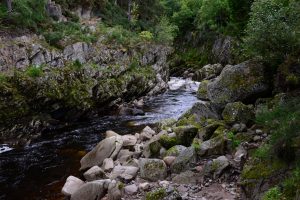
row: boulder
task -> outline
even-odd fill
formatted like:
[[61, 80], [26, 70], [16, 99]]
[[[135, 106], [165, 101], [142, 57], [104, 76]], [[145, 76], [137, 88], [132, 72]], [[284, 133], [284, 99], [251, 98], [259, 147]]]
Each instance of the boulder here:
[[46, 8], [46, 11], [48, 15], [49, 16], [55, 20], [59, 21], [63, 21], [64, 19], [63, 14], [62, 16], [62, 11], [61, 6], [50, 0], [48, 0], [48, 1], [45, 8]]
[[106, 138], [108, 138], [114, 136], [120, 136], [120, 135], [113, 131], [112, 130], [108, 130], [107, 132], [106, 130], [105, 136], [106, 134]]
[[222, 116], [224, 120], [228, 123], [232, 123], [237, 122], [248, 124], [246, 123], [255, 118], [254, 107], [251, 105], [246, 105], [241, 102], [235, 102], [233, 103], [228, 103], [225, 107], [222, 113]]
[[151, 186], [148, 182], [143, 182], [145, 183], [140, 183], [139, 186], [139, 190], [142, 191], [146, 191], [150, 190]]
[[215, 60], [223, 64], [230, 64], [232, 61], [232, 47], [235, 42], [234, 41], [232, 38], [233, 37], [225, 36], [220, 36], [220, 37], [216, 39], [213, 45], [212, 52], [213, 55]]
[[174, 161], [171, 166], [171, 169], [172, 173], [177, 173], [177, 174], [189, 168], [191, 164], [195, 163], [196, 161], [196, 153], [194, 148], [192, 147], [190, 147], [181, 152], [178, 156]]
[[117, 167], [116, 165], [110, 175], [110, 179], [114, 180], [114, 179], [118, 178], [122, 178], [126, 180], [131, 180], [135, 178], [139, 170], [139, 168], [138, 167], [130, 166], [122, 166], [118, 165]]
[[194, 73], [193, 80], [195, 80], [200, 81], [200, 82], [204, 80], [208, 80], [214, 78], [219, 75], [224, 67], [220, 64], [210, 64], [206, 65], [199, 70]]
[[180, 153], [187, 149], [187, 147], [181, 145], [178, 145], [174, 146], [168, 150], [167, 151], [165, 155], [166, 156], [173, 156], [177, 157]]
[[222, 173], [230, 164], [228, 159], [224, 156], [221, 156], [217, 158], [212, 160], [211, 162], [207, 162], [204, 168], [204, 172], [206, 176], [210, 176], [212, 175], [214, 179], [218, 178]]
[[124, 190], [126, 194], [131, 195], [135, 195], [138, 191], [138, 187], [134, 184], [130, 185], [125, 186]]
[[73, 176], [69, 176], [66, 181], [66, 182], [63, 187], [61, 192], [66, 196], [70, 196], [80, 188], [84, 183], [83, 181]]
[[123, 136], [122, 137], [123, 141], [123, 145], [124, 147], [133, 146], [137, 143], [137, 138], [133, 135], [125, 135]]
[[140, 139], [143, 141], [151, 139], [155, 134], [155, 131], [153, 130], [148, 126], [146, 126], [142, 131], [140, 135]]
[[160, 143], [158, 138], [152, 138], [151, 140], [146, 143], [143, 147], [143, 150], [142, 154], [143, 154], [145, 158], [156, 157], [158, 157], [160, 155], [160, 151], [162, 147]]
[[201, 144], [199, 149], [197, 152], [198, 155], [202, 156], [219, 155], [224, 154], [225, 149], [226, 145], [226, 141], [224, 137], [222, 136], [217, 136], [219, 137], [215, 137], [202, 143]]
[[83, 170], [94, 166], [99, 165], [99, 166], [103, 164], [104, 159], [109, 158], [114, 158], [119, 152], [122, 146], [122, 141], [119, 136], [112, 136], [101, 141], [98, 145], [82, 158], [80, 162], [81, 166], [80, 170]]
[[203, 81], [202, 81], [199, 86], [197, 93], [197, 98], [201, 100], [208, 100], [207, 92], [207, 88], [209, 81], [207, 80]]
[[120, 149], [119, 155], [118, 153], [117, 159], [122, 165], [126, 162], [132, 159], [133, 157], [136, 153], [134, 152], [132, 152], [126, 149], [122, 149], [121, 151]]
[[92, 181], [102, 179], [106, 179], [108, 178], [103, 170], [99, 167], [97, 166], [95, 166], [91, 168], [83, 174], [86, 180], [88, 181]]
[[105, 180], [98, 180], [86, 183], [83, 185], [75, 192], [71, 195], [71, 200], [91, 200], [100, 199], [106, 195], [106, 192], [110, 183], [111, 183], [111, 180], [107, 179]]
[[114, 168], [114, 164], [113, 159], [109, 158], [105, 158], [107, 159], [104, 159], [102, 167], [105, 172], [109, 172]]
[[146, 159], [142, 158], [139, 160], [140, 166], [140, 172], [141, 178], [143, 178], [150, 181], [154, 181], [163, 180], [167, 175], [167, 167], [164, 161], [159, 159]]
[[185, 146], [190, 146], [193, 140], [197, 134], [198, 132], [198, 128], [194, 126], [190, 125], [188, 126], [181, 126], [173, 128], [174, 133], [175, 132], [177, 140], [181, 143], [179, 144], [181, 144]]
[[254, 100], [269, 91], [269, 86], [268, 82], [264, 73], [264, 67], [262, 63], [256, 61], [250, 60], [234, 66], [228, 65], [224, 68], [221, 74], [214, 80], [209, 83], [207, 88], [208, 90], [207, 92], [209, 100], [220, 107], [224, 108], [226, 104], [238, 101], [249, 101]]

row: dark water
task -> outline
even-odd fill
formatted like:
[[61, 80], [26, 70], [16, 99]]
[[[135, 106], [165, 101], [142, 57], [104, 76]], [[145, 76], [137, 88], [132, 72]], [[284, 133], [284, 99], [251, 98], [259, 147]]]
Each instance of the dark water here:
[[41, 137], [29, 146], [21, 149], [14, 149], [0, 154], [0, 199], [17, 199], [64, 199], [60, 192], [66, 178], [70, 175], [80, 176], [78, 171], [79, 167], [79, 162], [82, 156], [102, 139], [103, 133], [107, 130], [113, 130], [120, 134], [133, 134], [149, 124], [153, 124], [167, 118], [177, 118], [194, 104], [197, 100], [195, 96], [195, 92], [189, 86], [188, 89], [180, 89], [169, 91], [164, 94], [152, 98], [145, 102], [145, 116], [106, 116], [77, 124], [68, 130]]

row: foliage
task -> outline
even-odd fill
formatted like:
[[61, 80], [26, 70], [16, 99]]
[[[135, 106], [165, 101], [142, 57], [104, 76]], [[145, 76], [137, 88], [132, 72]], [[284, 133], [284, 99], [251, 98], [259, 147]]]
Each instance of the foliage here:
[[264, 61], [269, 64], [280, 64], [285, 58], [289, 54], [299, 48], [300, 36], [299, 28], [300, 22], [300, 3], [296, 1], [280, 0], [256, 0], [253, 4], [251, 9], [250, 18], [246, 30], [246, 35], [243, 42], [244, 54], [249, 57], [258, 57], [263, 58]]
[[152, 40], [154, 36], [153, 35], [151, 32], [147, 31], [142, 31], [139, 35], [141, 38], [147, 41], [148, 41]]
[[163, 188], [159, 189], [155, 191], [146, 193], [146, 200], [163, 200], [166, 195], [167, 195], [165, 190], [166, 189]]
[[300, 194], [300, 168], [298, 165], [292, 172], [291, 176], [286, 179], [283, 183], [283, 192], [284, 196], [288, 199], [292, 199], [296, 197], [296, 196]]
[[241, 141], [237, 139], [233, 132], [228, 132], [227, 135], [228, 139], [231, 141], [231, 145], [233, 149], [237, 148], [241, 143]]
[[29, 77], [36, 78], [42, 76], [43, 72], [42, 67], [40, 66], [31, 66], [26, 69], [26, 73]]
[[281, 200], [282, 194], [279, 189], [278, 187], [274, 187], [274, 188], [269, 189], [265, 194], [262, 199], [263, 200]]
[[171, 44], [176, 36], [177, 30], [178, 32], [178, 27], [170, 23], [167, 17], [162, 17], [161, 21], [159, 23], [155, 28], [156, 38], [156, 40], [160, 42], [160, 43]]

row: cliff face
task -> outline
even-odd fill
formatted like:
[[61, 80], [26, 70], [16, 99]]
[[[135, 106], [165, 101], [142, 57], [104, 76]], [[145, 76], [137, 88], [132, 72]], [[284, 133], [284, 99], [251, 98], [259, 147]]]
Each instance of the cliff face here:
[[90, 44], [79, 42], [67, 46], [61, 50], [52, 48], [48, 46], [44, 39], [34, 35], [14, 38], [2, 38], [0, 50], [0, 69], [3, 75], [1, 75], [0, 97], [1, 101], [0, 106], [0, 120], [3, 127], [2, 135], [7, 135], [10, 131], [8, 127], [17, 126], [18, 131], [23, 132], [28, 131], [27, 127], [22, 125], [25, 123], [33, 125], [30, 130], [37, 128], [35, 124], [38, 124], [38, 129], [42, 128], [44, 123], [48, 124], [49, 119], [57, 121], [71, 121], [77, 119], [92, 110], [94, 111], [114, 104], [132, 100], [147, 95], [151, 95], [162, 92], [167, 88], [167, 83], [169, 75], [167, 60], [167, 56], [171, 52], [171, 48], [164, 46], [147, 43], [139, 44], [131, 48], [125, 48], [119, 45], [109, 45], [101, 41], [101, 37], [97, 42]]

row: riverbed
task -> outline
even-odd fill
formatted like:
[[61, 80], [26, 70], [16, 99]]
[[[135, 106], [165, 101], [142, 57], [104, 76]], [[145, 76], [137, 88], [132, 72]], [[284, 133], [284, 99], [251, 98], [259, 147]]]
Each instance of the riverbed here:
[[147, 125], [153, 126], [156, 123], [168, 118], [178, 118], [189, 109], [197, 102], [196, 93], [199, 83], [179, 78], [171, 78], [169, 82], [169, 89], [166, 93], [153, 97], [147, 99], [143, 108], [145, 115], [141, 116], [129, 116], [107, 115], [90, 120], [77, 123], [63, 130], [42, 136], [27, 146], [18, 149], [14, 149], [4, 144], [0, 144], [0, 199], [6, 200], [24, 199], [37, 200], [46, 199], [51, 200], [64, 199], [60, 192], [66, 178], [70, 175], [80, 176], [79, 169], [79, 162], [83, 155], [94, 147], [102, 138], [106, 130], [113, 130], [120, 134], [133, 134], [141, 130]]

